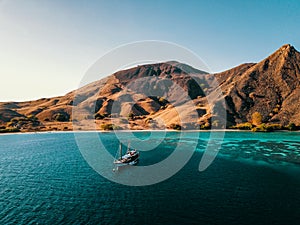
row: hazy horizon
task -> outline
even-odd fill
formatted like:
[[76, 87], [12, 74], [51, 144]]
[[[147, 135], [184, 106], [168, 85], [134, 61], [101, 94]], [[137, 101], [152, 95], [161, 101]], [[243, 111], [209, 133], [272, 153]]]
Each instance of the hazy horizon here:
[[91, 1], [87, 2], [79, 1], [24, 1], [16, 0], [10, 1], [0, 0], [0, 19], [1, 61], [0, 72], [3, 83], [0, 93], [0, 101], [22, 101], [63, 95], [77, 88], [81, 79], [89, 67], [104, 54], [114, 48], [127, 43], [145, 40], [160, 40], [175, 43], [191, 50], [200, 57], [208, 65], [212, 72], [220, 72], [246, 62], [258, 62], [264, 58], [284, 44], [292, 44], [297, 50], [300, 46], [300, 32], [298, 28], [300, 2], [296, 0], [292, 1], [236, 1], [227, 2], [217, 1], [212, 2], [198, 1], [154, 1], [148, 2], [132, 1]]

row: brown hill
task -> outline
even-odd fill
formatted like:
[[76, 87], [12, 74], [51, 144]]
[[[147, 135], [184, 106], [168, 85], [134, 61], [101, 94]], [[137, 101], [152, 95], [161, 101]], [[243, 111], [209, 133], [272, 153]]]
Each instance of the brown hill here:
[[[150, 129], [177, 128], [196, 129], [210, 126], [212, 117], [225, 120], [224, 116], [214, 109], [220, 106], [219, 102], [225, 98], [228, 126], [244, 122], [250, 121], [253, 113], [258, 111], [262, 116], [264, 122], [286, 124], [292, 122], [300, 126], [300, 54], [291, 45], [284, 45], [270, 56], [258, 63], [243, 64], [227, 71], [213, 75], [196, 69], [190, 66], [176, 62], [170, 62], [144, 65], [117, 72], [101, 80], [94, 82], [63, 96], [52, 98], [45, 98], [34, 101], [0, 103], [0, 126], [5, 127], [15, 127], [25, 130], [56, 130], [71, 129], [73, 124], [69, 121], [75, 120], [75, 124], [82, 129], [91, 129], [90, 124], [96, 117], [96, 128], [105, 128], [109, 125], [102, 125], [112, 123], [124, 129]], [[214, 84], [214, 76], [217, 80], [224, 96], [217, 94], [217, 88]], [[213, 99], [214, 107], [208, 104], [207, 98]]]
[[217, 79], [220, 81], [226, 100], [228, 107], [229, 117], [232, 123], [239, 123], [251, 120], [251, 115], [255, 112], [259, 112], [262, 116], [264, 122], [275, 122], [285, 125], [291, 122], [298, 124], [300, 123], [300, 53], [295, 50], [295, 48], [289, 45], [284, 45], [270, 56], [256, 64], [246, 64], [222, 73], [216, 74]]

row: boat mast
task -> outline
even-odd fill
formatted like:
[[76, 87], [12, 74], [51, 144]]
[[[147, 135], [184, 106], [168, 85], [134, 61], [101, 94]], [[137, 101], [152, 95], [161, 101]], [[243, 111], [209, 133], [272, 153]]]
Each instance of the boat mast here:
[[122, 160], [122, 145], [120, 141], [120, 157]]
[[128, 142], [127, 148], [127, 152], [131, 151], [130, 150], [130, 142]]

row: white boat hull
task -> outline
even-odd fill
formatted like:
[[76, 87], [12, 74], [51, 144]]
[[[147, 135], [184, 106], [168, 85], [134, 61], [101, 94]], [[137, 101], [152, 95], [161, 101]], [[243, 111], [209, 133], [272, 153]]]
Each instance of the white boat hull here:
[[128, 162], [125, 163], [118, 160], [114, 162], [115, 165], [119, 167], [122, 166], [130, 165], [134, 165], [138, 164], [139, 159], [138, 158], [132, 161]]

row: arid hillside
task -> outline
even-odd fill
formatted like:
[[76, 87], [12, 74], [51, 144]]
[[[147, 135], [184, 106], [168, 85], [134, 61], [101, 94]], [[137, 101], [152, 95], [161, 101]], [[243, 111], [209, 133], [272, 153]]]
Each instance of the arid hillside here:
[[[105, 78], [87, 85], [64, 96], [52, 98], [45, 98], [34, 101], [20, 102], [8, 102], [0, 103], [0, 130], [7, 131], [18, 131], [72, 130], [74, 125], [80, 130], [101, 129], [205, 129], [212, 127], [221, 128], [230, 127], [240, 123], [253, 122], [253, 113], [259, 113], [261, 117], [261, 123], [280, 124], [285, 126], [292, 123], [300, 126], [300, 54], [293, 46], [285, 45], [260, 62], [243, 64], [232, 69], [216, 74], [210, 74], [196, 69], [188, 65], [172, 61], [170, 62], [143, 65], [117, 72]], [[224, 113], [220, 113], [219, 107], [224, 108]]]
[[298, 124], [300, 123], [300, 54], [295, 48], [290, 45], [284, 45], [279, 49], [268, 57], [257, 64], [245, 64], [224, 72], [215, 75], [219, 81], [225, 96], [228, 108], [229, 116], [229, 120], [233, 123], [247, 122], [251, 120], [251, 115], [255, 112], [259, 112], [262, 116], [262, 122], [279, 123], [285, 125], [292, 122]]

